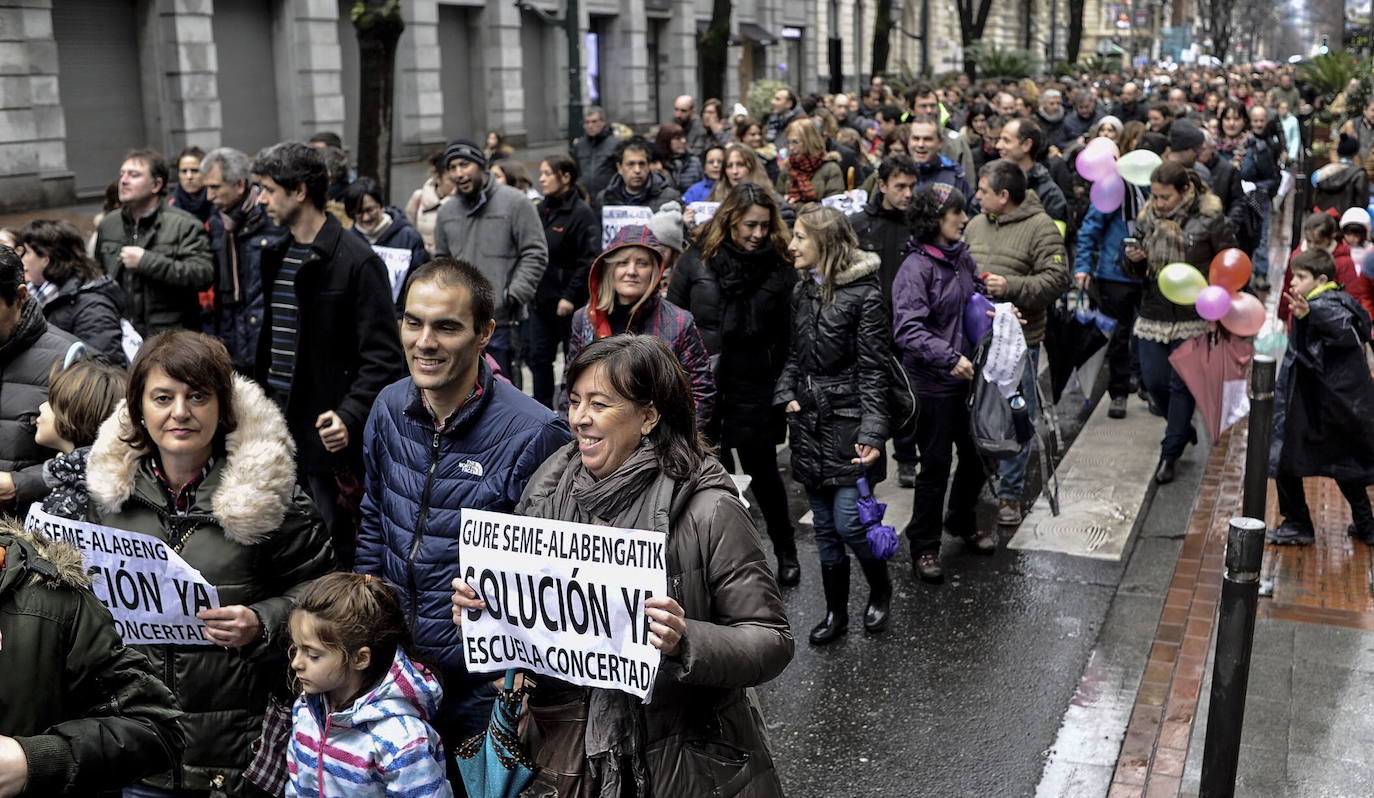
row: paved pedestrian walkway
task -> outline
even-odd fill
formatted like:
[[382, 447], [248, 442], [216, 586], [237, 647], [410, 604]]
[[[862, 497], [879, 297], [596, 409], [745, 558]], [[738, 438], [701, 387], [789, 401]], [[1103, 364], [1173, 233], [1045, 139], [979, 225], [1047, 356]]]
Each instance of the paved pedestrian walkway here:
[[[1261, 598], [1255, 637], [1236, 796], [1366, 796], [1374, 779], [1366, 750], [1374, 722], [1369, 709], [1374, 697], [1374, 597], [1371, 593], [1370, 548], [1345, 536], [1350, 511], [1331, 480], [1309, 479], [1305, 484], [1319, 534], [1313, 547], [1266, 547], [1263, 574], [1271, 595]], [[1110, 796], [1191, 796], [1199, 791], [1216, 616], [1223, 571], [1228, 522], [1240, 513], [1247, 428], [1243, 422], [1224, 435], [1211, 453], [1152, 644], [1113, 777]], [[1272, 484], [1266, 521], [1271, 527], [1279, 521]]]

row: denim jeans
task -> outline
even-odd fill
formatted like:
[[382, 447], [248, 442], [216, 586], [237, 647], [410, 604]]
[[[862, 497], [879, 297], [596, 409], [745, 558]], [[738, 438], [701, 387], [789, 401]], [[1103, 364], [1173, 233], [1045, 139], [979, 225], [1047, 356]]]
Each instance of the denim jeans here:
[[831, 487], [816, 489], [806, 488], [809, 505], [812, 509], [816, 543], [821, 564], [827, 566], [837, 565], [847, 559], [846, 544], [860, 559], [872, 557], [865, 530], [858, 520], [856, 504], [859, 496], [857, 487]]
[[1164, 411], [1167, 423], [1165, 433], [1161, 443], [1161, 458], [1168, 460], [1176, 460], [1181, 456], [1189, 441], [1195, 402], [1191, 393], [1168, 359], [1170, 355], [1183, 341], [1173, 341], [1166, 344], [1139, 338], [1138, 343], [1142, 380], [1158, 408]]
[[[1034, 444], [1033, 440], [1027, 442], [1018, 454], [1010, 458], [999, 461], [997, 467], [1000, 479], [997, 491], [997, 499], [1020, 501], [1024, 491], [1026, 470]], [[1026, 403], [1028, 413], [1034, 424], [1038, 413], [1038, 405], [1036, 385], [1040, 349], [1037, 345], [1029, 348], [1029, 357], [1021, 380], [1021, 391]], [[976, 375], [976, 379], [981, 379], [981, 375]]]
[[518, 375], [514, 374], [512, 365], [514, 353], [513, 349], [512, 332], [516, 327], [512, 326], [497, 326], [485, 350], [497, 363], [503, 375], [514, 383], [519, 384]]
[[554, 372], [554, 366], [559, 346], [563, 347], [566, 354], [571, 331], [571, 316], [558, 316], [554, 308], [540, 309], [532, 310], [522, 327], [525, 349], [525, 361], [532, 374], [531, 396], [548, 408], [553, 408], [555, 389], [558, 379]]
[[1267, 282], [1269, 274], [1269, 267], [1268, 254], [1272, 212], [1272, 198], [1260, 195], [1257, 204], [1261, 221], [1260, 240], [1252, 259], [1253, 275], [1262, 275]]

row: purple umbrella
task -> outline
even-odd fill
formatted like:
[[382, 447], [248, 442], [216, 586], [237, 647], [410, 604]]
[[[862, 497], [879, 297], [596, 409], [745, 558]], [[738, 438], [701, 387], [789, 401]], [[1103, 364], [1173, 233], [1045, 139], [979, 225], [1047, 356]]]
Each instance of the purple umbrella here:
[[887, 505], [876, 500], [865, 477], [860, 477], [857, 481], [856, 486], [859, 492], [859, 498], [856, 504], [858, 519], [865, 528], [867, 540], [873, 556], [882, 561], [889, 560], [897, 551], [899, 544], [897, 533], [892, 526], [882, 524]]

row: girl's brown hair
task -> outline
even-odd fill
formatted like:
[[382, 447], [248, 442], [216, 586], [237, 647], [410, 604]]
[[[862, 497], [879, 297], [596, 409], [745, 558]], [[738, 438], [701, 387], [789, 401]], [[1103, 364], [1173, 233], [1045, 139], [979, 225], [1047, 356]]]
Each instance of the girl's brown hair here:
[[119, 400], [126, 394], [128, 378], [123, 369], [102, 362], [82, 359], [64, 369], [61, 361], [54, 363], [49, 379], [48, 402], [53, 412], [56, 435], [80, 448], [94, 444], [100, 426], [113, 412]]
[[770, 216], [770, 238], [772, 246], [784, 260], [790, 262], [790, 258], [787, 254], [788, 240], [788, 229], [781, 216], [778, 202], [768, 190], [754, 183], [741, 183], [731, 189], [714, 216], [707, 222], [701, 235], [701, 261], [710, 261], [719, 251], [724, 242], [732, 237], [734, 227], [750, 208], [757, 206], [767, 209]]
[[308, 584], [297, 598], [289, 619], [300, 613], [308, 613], [312, 618], [315, 635], [326, 649], [344, 654], [345, 660], [364, 647], [370, 648], [371, 661], [363, 673], [363, 691], [369, 690], [379, 682], [392, 665], [398, 648], [410, 655], [411, 637], [397, 591], [381, 578], [368, 574], [336, 572], [321, 577]]
[[795, 226], [799, 228], [804, 225], [806, 233], [815, 243], [819, 261], [816, 270], [821, 279], [820, 290], [823, 302], [828, 305], [833, 302], [835, 291], [835, 277], [853, 262], [858, 245], [857, 237], [847, 217], [838, 210], [818, 204], [808, 204], [798, 215]]
[[721, 176], [713, 188], [708, 200], [714, 202], [723, 202], [734, 186], [730, 185], [726, 170], [732, 154], [750, 167], [750, 174], [747, 180], [760, 186], [772, 194], [772, 183], [762, 161], [754, 149], [740, 142], [734, 142], [726, 145], [722, 168]]
[[83, 283], [104, 275], [100, 266], [86, 254], [85, 238], [72, 223], [64, 220], [36, 219], [28, 223], [17, 235], [18, 242], [38, 255], [50, 259], [43, 271], [43, 280], [60, 286], [73, 276], [80, 278]]
[[144, 418], [142, 403], [149, 376], [154, 368], [161, 368], [169, 377], [217, 397], [220, 415], [215, 436], [215, 450], [222, 451], [225, 436], [237, 429], [237, 417], [233, 400], [233, 368], [231, 358], [222, 342], [202, 333], [184, 330], [162, 332], [144, 343], [132, 365], [127, 390], [127, 408], [132, 424], [132, 432], [124, 441], [135, 448], [151, 451], [156, 447], [143, 424]]

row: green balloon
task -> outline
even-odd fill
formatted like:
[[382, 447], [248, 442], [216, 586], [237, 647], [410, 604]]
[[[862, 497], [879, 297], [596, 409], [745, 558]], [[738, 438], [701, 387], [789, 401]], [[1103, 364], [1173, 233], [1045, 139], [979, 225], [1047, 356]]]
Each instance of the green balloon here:
[[1187, 263], [1177, 262], [1166, 265], [1159, 273], [1158, 282], [1161, 293], [1171, 302], [1181, 305], [1193, 305], [1202, 291], [1207, 285], [1206, 279], [1198, 269]]
[[1119, 174], [1126, 182], [1137, 186], [1146, 187], [1150, 185], [1152, 173], [1162, 162], [1162, 158], [1157, 154], [1149, 150], [1140, 149], [1129, 152], [1121, 156], [1117, 162], [1117, 170]]

